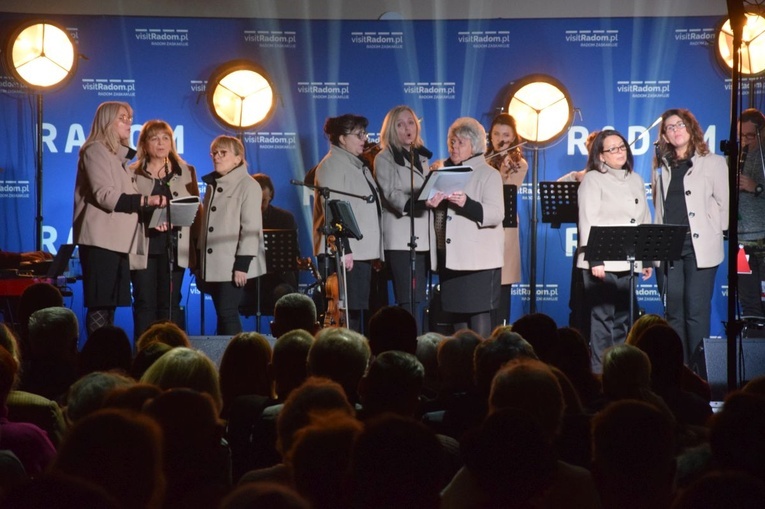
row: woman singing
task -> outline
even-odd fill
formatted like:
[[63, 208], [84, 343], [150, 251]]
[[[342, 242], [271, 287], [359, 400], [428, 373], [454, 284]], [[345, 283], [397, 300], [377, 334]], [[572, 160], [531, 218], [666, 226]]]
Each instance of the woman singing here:
[[207, 184], [204, 198], [202, 232], [198, 244], [200, 256], [199, 275], [203, 282], [206, 293], [211, 295], [217, 315], [217, 335], [234, 335], [242, 331], [238, 309], [244, 287], [248, 279], [260, 276], [266, 269], [261, 210], [262, 192], [260, 185], [248, 175], [242, 142], [235, 137], [220, 135], [212, 141], [210, 152], [215, 170], [201, 179]]
[[[381, 132], [381, 151], [376, 157], [374, 163], [375, 176], [384, 196], [383, 223], [385, 258], [391, 270], [396, 301], [398, 305], [411, 311], [417, 321], [420, 332], [422, 315], [420, 307], [425, 300], [426, 280], [426, 270], [429, 265], [435, 266], [435, 259], [429, 264], [430, 252], [435, 257], [435, 250], [430, 250], [431, 242], [435, 242], [431, 213], [422, 203], [412, 199], [412, 192], [416, 197], [429, 170], [428, 159], [433, 155], [423, 144], [420, 134], [420, 124], [413, 110], [407, 106], [397, 106], [388, 112], [383, 122]], [[416, 244], [415, 263], [415, 272], [411, 275], [410, 244], [413, 235]], [[414, 285], [414, 306], [411, 301], [411, 286]], [[410, 212], [414, 211], [414, 228], [413, 232]]]
[[[148, 242], [148, 256], [131, 256], [131, 268], [141, 270], [131, 270], [131, 280], [133, 284], [133, 303], [134, 337], [138, 338], [153, 322], [160, 320], [171, 320], [185, 330], [180, 308], [182, 283], [186, 266], [194, 268], [196, 255], [193, 247], [199, 232], [199, 221], [195, 220], [193, 239], [190, 227], [174, 228], [172, 232], [145, 229]], [[144, 195], [163, 194], [169, 199], [199, 195], [195, 168], [187, 164], [177, 153], [170, 125], [161, 120], [151, 120], [144, 124], [139, 137], [137, 159], [131, 166], [137, 177], [138, 188]], [[147, 214], [143, 223], [148, 224], [151, 214]]]
[[504, 251], [504, 235], [501, 224], [504, 216], [504, 207], [501, 174], [485, 162], [486, 134], [482, 125], [474, 118], [464, 117], [456, 120], [449, 128], [447, 142], [450, 157], [444, 163], [445, 167], [460, 165], [469, 166], [474, 170], [464, 189], [448, 194], [438, 192], [426, 202], [432, 208], [442, 207], [435, 212], [439, 276], [443, 309], [459, 317], [454, 326], [456, 330], [467, 327], [485, 337], [491, 333], [491, 311], [499, 306], [501, 279]]
[[88, 334], [105, 325], [113, 325], [116, 306], [130, 306], [130, 291], [129, 254], [143, 254], [144, 243], [143, 230], [139, 223], [139, 211], [146, 207], [164, 207], [167, 203], [166, 197], [159, 194], [145, 196], [137, 189], [133, 173], [127, 166], [136, 152], [128, 147], [133, 116], [131, 105], [121, 102], [103, 102], [97, 109], [88, 138], [80, 150], [74, 194], [73, 239], [78, 244], [83, 274], [84, 303], [87, 308], [86, 325]]
[[584, 260], [591, 228], [595, 226], [650, 224], [651, 220], [650, 212], [647, 205], [644, 181], [633, 169], [633, 157], [628, 143], [621, 134], [613, 130], [604, 130], [597, 135], [590, 150], [585, 175], [578, 189], [579, 215], [579, 250], [577, 265], [583, 271], [584, 291], [590, 315], [590, 337], [593, 373], [602, 373], [602, 357], [606, 349], [614, 345], [624, 343], [630, 326], [630, 300], [633, 296], [630, 281], [630, 272], [641, 270], [644, 281], [652, 275], [652, 267], [640, 267], [640, 262], [636, 262], [636, 268], [631, 267], [630, 261], [594, 260]]
[[[528, 171], [528, 164], [522, 155], [520, 144], [523, 140], [516, 133], [516, 121], [511, 115], [503, 113], [495, 117], [491, 125], [489, 135], [489, 145], [486, 155], [487, 162], [499, 171], [502, 177], [503, 185], [515, 185], [519, 191]], [[518, 226], [504, 228], [505, 245], [502, 272], [500, 305], [493, 314], [493, 326], [508, 324], [510, 319], [511, 285], [521, 281], [521, 264], [519, 230]]]
[[[373, 261], [384, 258], [383, 253], [380, 198], [376, 183], [371, 171], [360, 157], [367, 137], [366, 128], [369, 122], [365, 117], [349, 114], [326, 119], [324, 131], [330, 142], [330, 150], [317, 167], [315, 174], [315, 185], [329, 189], [329, 200], [341, 200], [349, 203], [363, 237], [359, 239], [349, 238], [346, 247], [342, 262], [346, 268], [347, 300], [349, 315], [348, 328], [362, 332], [362, 311], [368, 308]], [[316, 256], [326, 253], [325, 234], [324, 197], [318, 192], [314, 204], [314, 252]]]
[[689, 230], [686, 236], [681, 258], [670, 262], [669, 267], [663, 266], [664, 282], [663, 288], [666, 293], [666, 319], [683, 340], [685, 360], [689, 367], [693, 356], [702, 341], [710, 333], [711, 303], [717, 266], [724, 260], [723, 231], [728, 228], [729, 208], [727, 165], [723, 157], [711, 153], [704, 139], [702, 130], [694, 115], [686, 109], [670, 109], [662, 114], [656, 157], [653, 162], [652, 184], [657, 223], [689, 226]]

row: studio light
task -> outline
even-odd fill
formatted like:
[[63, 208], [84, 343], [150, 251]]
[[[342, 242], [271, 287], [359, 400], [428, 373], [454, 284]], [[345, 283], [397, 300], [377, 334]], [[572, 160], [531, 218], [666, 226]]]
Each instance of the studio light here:
[[259, 67], [253, 63], [245, 60], [237, 60], [223, 64], [214, 71], [207, 84], [207, 99], [210, 110], [215, 118], [224, 125], [240, 132], [256, 127], [266, 121], [272, 114], [275, 108], [275, 92], [270, 80], [266, 73]]
[[[765, 71], [765, 18], [752, 12], [745, 14], [741, 43], [739, 48], [740, 66], [740, 75], [745, 76], [761, 76]], [[717, 59], [723, 70], [729, 73], [733, 65], [733, 54], [734, 50], [733, 35], [730, 19], [726, 19], [719, 27], [716, 34]]]
[[530, 273], [529, 277], [530, 297], [530, 313], [536, 313], [536, 286], [538, 202], [538, 153], [540, 148], [556, 140], [567, 131], [571, 124], [574, 110], [568, 91], [558, 80], [544, 74], [534, 74], [521, 79], [510, 88], [505, 110], [516, 119], [517, 132], [533, 150], [532, 169], [532, 207], [530, 231]]
[[43, 93], [50, 91], [63, 85], [75, 75], [78, 56], [75, 43], [65, 29], [52, 22], [39, 20], [24, 22], [12, 31], [4, 46], [3, 54], [6, 68], [16, 80], [36, 94], [37, 105], [36, 146], [36, 200], [37, 204], [36, 227], [36, 250], [42, 250], [43, 216], [42, 212], [43, 194]]

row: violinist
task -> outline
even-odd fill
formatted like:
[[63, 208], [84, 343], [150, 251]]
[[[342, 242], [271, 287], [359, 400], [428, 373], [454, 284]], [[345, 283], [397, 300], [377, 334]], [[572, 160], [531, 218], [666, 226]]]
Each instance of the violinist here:
[[[528, 163], [523, 157], [521, 149], [522, 139], [517, 133], [515, 118], [508, 114], [503, 113], [496, 116], [492, 122], [489, 133], [489, 145], [486, 154], [487, 163], [500, 172], [503, 185], [516, 185], [519, 191], [528, 171]], [[502, 269], [500, 300], [500, 305], [493, 313], [492, 321], [494, 326], [510, 323], [511, 285], [521, 281], [521, 264], [519, 230], [517, 226], [504, 228], [504, 259]]]
[[[317, 167], [315, 174], [315, 182], [317, 186], [330, 189], [329, 200], [337, 199], [349, 202], [358, 226], [364, 236], [360, 239], [339, 239], [345, 249], [340, 261], [345, 270], [345, 284], [340, 284], [340, 292], [348, 311], [349, 319], [348, 327], [362, 333], [362, 315], [369, 305], [370, 283], [372, 275], [372, 263], [383, 258], [380, 194], [370, 169], [361, 158], [367, 138], [368, 119], [350, 113], [341, 116], [328, 118], [324, 126], [324, 131], [330, 142], [330, 150]], [[328, 263], [327, 243], [324, 233], [325, 220], [324, 213], [324, 198], [318, 192], [314, 202], [313, 221], [314, 255], [324, 255], [324, 262]], [[347, 287], [347, 300], [344, 294]]]
[[[435, 250], [432, 251], [433, 259], [431, 264], [431, 243], [435, 244], [435, 235], [430, 211], [424, 205], [412, 198], [412, 193], [416, 197], [429, 171], [428, 160], [433, 154], [424, 146], [420, 133], [420, 124], [413, 110], [407, 106], [399, 105], [390, 110], [384, 119], [381, 130], [381, 150], [374, 160], [375, 176], [383, 194], [383, 225], [385, 256], [391, 271], [396, 302], [400, 306], [411, 311], [417, 321], [418, 331], [422, 330], [420, 306], [425, 302], [426, 272], [429, 265], [435, 266]], [[410, 244], [413, 235], [415, 243], [415, 271], [411, 274]], [[414, 303], [410, 300], [414, 284]]]

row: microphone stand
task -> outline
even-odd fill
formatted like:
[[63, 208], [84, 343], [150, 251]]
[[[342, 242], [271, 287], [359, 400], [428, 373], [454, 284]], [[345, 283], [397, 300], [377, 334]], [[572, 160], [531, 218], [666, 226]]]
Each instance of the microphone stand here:
[[161, 181], [163, 193], [166, 197], [167, 203], [166, 207], [167, 211], [167, 219], [168, 227], [166, 231], [167, 267], [169, 293], [168, 294], [168, 321], [173, 322], [173, 308], [174, 296], [173, 275], [175, 263], [175, 258], [177, 239], [174, 230], [172, 219], [170, 203], [172, 199], [172, 193], [170, 189], [170, 182], [175, 175], [174, 171], [168, 169], [169, 173]]
[[416, 259], [417, 237], [415, 234], [415, 225], [414, 204], [415, 200], [414, 185], [414, 164], [415, 150], [413, 146], [410, 146], [410, 193], [409, 206], [410, 240], [408, 244], [410, 255], [410, 275], [409, 298], [409, 309], [413, 317], [415, 317], [416, 307], [415, 303], [416, 287], [417, 283], [416, 278]]

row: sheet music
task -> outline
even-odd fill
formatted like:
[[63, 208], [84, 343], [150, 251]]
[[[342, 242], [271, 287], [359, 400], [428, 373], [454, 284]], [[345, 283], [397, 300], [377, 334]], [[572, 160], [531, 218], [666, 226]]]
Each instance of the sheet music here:
[[443, 168], [431, 171], [428, 175], [418, 196], [418, 201], [422, 201], [430, 199], [439, 191], [447, 195], [464, 189], [472, 176], [473, 169], [468, 166], [456, 166]]
[[[170, 216], [172, 220], [173, 226], [181, 226], [179, 227], [191, 226], [193, 223], [200, 205], [200, 199], [196, 196], [189, 196], [187, 197], [177, 198], [170, 201]], [[156, 208], [152, 214], [149, 224], [149, 228], [154, 228], [167, 221], [167, 208]]]

